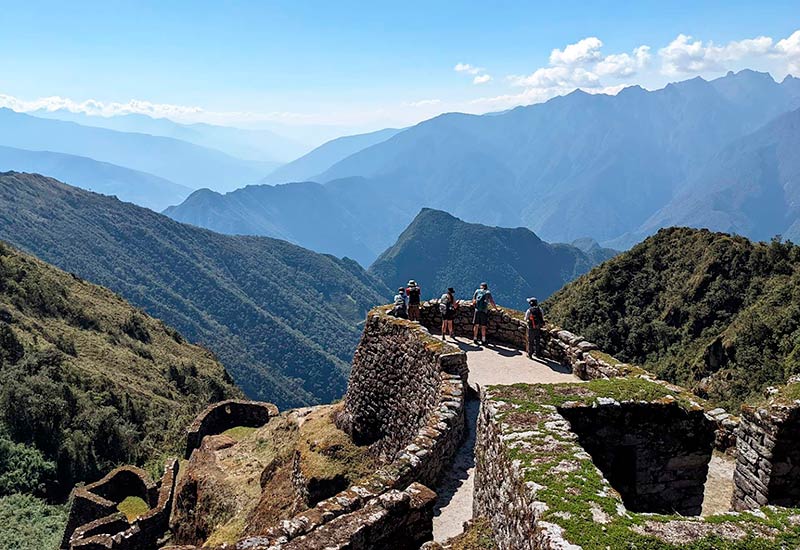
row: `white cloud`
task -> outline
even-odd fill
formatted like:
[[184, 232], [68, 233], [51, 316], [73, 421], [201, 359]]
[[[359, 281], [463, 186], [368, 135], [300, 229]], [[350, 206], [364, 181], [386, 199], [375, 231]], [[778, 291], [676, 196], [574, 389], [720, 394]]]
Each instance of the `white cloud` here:
[[797, 30], [790, 36], [777, 42], [775, 46], [773, 55], [784, 58], [787, 62], [789, 72], [800, 73], [800, 30]]
[[729, 62], [770, 54], [773, 50], [773, 39], [765, 36], [737, 41], [732, 41], [725, 45], [716, 45], [711, 41], [704, 43], [700, 40], [694, 40], [691, 36], [680, 34], [669, 44], [659, 50], [659, 54], [662, 59], [662, 72], [667, 75], [691, 74], [706, 71], [722, 71], [726, 69]]
[[472, 82], [476, 85], [484, 84], [492, 80], [492, 77], [486, 73], [484, 68], [464, 63], [457, 63], [454, 67], [455, 72], [463, 73], [474, 76]]
[[626, 53], [609, 55], [599, 61], [595, 67], [595, 72], [601, 76], [609, 76], [617, 78], [628, 77], [634, 75], [640, 70], [647, 66], [650, 60], [650, 46], [643, 45], [636, 48], [633, 52], [633, 56]]
[[454, 68], [455, 71], [465, 73], [472, 75], [476, 75], [480, 73], [485, 70], [482, 68], [473, 66], [469, 64], [461, 63], [457, 63]]
[[588, 37], [560, 49], [553, 49], [550, 55], [548, 66], [539, 68], [529, 75], [512, 75], [506, 78], [512, 86], [526, 88], [523, 92], [516, 94], [509, 94], [492, 98], [481, 98], [477, 101], [482, 103], [521, 104], [540, 102], [556, 96], [565, 94], [579, 88], [591, 93], [616, 93], [626, 85], [618, 82], [611, 84], [602, 81], [606, 78], [617, 80], [634, 76], [648, 65], [650, 60], [650, 47], [645, 45], [639, 46], [630, 53], [623, 53], [604, 55], [602, 51], [603, 43], [598, 37]]
[[580, 65], [584, 65], [601, 59], [602, 55], [600, 49], [603, 45], [602, 41], [596, 37], [587, 37], [573, 44], [567, 45], [563, 50], [555, 49], [551, 51], [549, 61], [551, 65], [563, 65], [567, 66]]
[[421, 100], [410, 102], [405, 102], [404, 105], [411, 107], [423, 107], [437, 105], [443, 102], [439, 99], [424, 99], [426, 100]]
[[0, 94], [0, 107], [6, 107], [19, 112], [27, 112], [39, 110], [53, 111], [66, 110], [75, 113], [83, 113], [95, 116], [112, 116], [130, 114], [143, 114], [158, 118], [166, 117], [179, 119], [191, 115], [201, 114], [204, 110], [198, 107], [156, 103], [140, 100], [131, 100], [125, 103], [115, 102], [104, 102], [93, 99], [78, 101], [57, 96], [45, 97], [32, 100], [23, 100], [12, 96]]

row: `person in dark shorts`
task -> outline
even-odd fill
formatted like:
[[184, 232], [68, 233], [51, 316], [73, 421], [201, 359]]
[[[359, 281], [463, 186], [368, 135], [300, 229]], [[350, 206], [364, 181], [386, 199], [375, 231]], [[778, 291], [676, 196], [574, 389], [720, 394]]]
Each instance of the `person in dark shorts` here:
[[524, 317], [527, 329], [527, 354], [530, 360], [535, 356], [540, 358], [541, 335], [541, 331], [544, 325], [543, 313], [536, 298], [528, 298], [529, 307], [526, 311]]
[[420, 304], [421, 288], [414, 280], [410, 280], [406, 289], [406, 294], [408, 298], [408, 303], [407, 307], [408, 311], [408, 319], [411, 321], [419, 322], [420, 310]]
[[451, 286], [447, 291], [440, 299], [439, 305], [442, 316], [441, 338], [444, 340], [448, 332], [455, 341], [454, 328], [454, 321], [458, 305], [454, 295], [455, 291]]
[[[487, 344], [487, 339], [486, 335], [489, 316], [489, 305], [496, 308], [496, 304], [488, 288], [488, 284], [483, 282], [478, 289], [474, 293], [472, 302], [475, 308], [473, 323], [473, 342], [477, 344]], [[482, 338], [479, 342], [478, 337], [479, 328], [482, 334]]]

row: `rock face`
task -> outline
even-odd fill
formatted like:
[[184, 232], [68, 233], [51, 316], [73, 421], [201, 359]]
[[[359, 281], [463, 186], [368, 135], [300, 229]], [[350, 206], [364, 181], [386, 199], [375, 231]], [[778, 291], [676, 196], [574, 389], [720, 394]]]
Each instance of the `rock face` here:
[[735, 486], [733, 506], [737, 511], [760, 507], [768, 504], [791, 507], [800, 507], [800, 419], [800, 403], [797, 399], [800, 388], [800, 379], [794, 377], [785, 388], [776, 392], [764, 407], [744, 406], [742, 412], [742, 420], [738, 431], [737, 452], [737, 463], [734, 476]]

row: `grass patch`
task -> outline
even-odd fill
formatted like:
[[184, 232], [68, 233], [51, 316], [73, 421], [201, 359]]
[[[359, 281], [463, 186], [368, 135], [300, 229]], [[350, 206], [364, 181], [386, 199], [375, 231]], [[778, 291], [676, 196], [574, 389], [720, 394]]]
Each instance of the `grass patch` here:
[[237, 426], [221, 432], [223, 436], [224, 435], [230, 437], [236, 441], [240, 441], [256, 431], [259, 428], [241, 426]]
[[487, 519], [482, 517], [476, 519], [471, 522], [466, 530], [461, 534], [448, 541], [450, 545], [451, 550], [496, 550], [497, 546], [494, 541], [491, 527]]
[[132, 522], [150, 511], [150, 507], [142, 498], [133, 496], [128, 496], [121, 502], [117, 506], [118, 511], [124, 514], [129, 522]]

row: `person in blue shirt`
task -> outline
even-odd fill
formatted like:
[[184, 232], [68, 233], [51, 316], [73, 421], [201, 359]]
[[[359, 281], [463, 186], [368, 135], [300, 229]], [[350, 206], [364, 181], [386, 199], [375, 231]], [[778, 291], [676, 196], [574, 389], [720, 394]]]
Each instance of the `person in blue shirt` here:
[[[473, 342], [476, 344], [481, 344], [485, 345], [487, 342], [487, 329], [489, 317], [489, 305], [496, 308], [496, 304], [486, 282], [482, 282], [474, 294], [472, 302], [475, 308], [473, 323]], [[479, 342], [478, 337], [479, 328], [482, 334], [482, 338]]]

